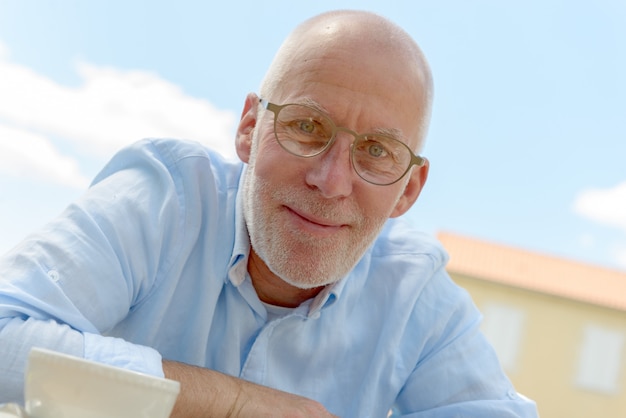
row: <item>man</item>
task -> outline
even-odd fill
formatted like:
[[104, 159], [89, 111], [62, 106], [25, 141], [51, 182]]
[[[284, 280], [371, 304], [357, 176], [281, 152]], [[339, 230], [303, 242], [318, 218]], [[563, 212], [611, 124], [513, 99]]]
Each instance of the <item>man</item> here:
[[493, 352], [478, 330], [479, 316], [466, 293], [455, 286], [444, 271], [446, 255], [437, 244], [396, 219], [412, 207], [427, 179], [429, 161], [416, 155], [423, 145], [431, 107], [432, 83], [429, 68], [417, 45], [403, 30], [375, 14], [353, 11], [325, 13], [301, 24], [283, 43], [262, 84], [260, 95], [248, 94], [235, 140], [240, 163], [228, 162], [197, 144], [166, 140], [144, 141], [120, 152], [97, 177], [89, 191], [43, 231], [28, 238], [0, 262], [0, 398], [20, 398], [25, 358], [31, 346], [43, 346], [98, 361], [181, 381], [181, 390], [173, 417], [384, 417], [393, 406], [397, 414], [416, 417], [536, 417], [534, 404], [518, 396], [500, 369]]

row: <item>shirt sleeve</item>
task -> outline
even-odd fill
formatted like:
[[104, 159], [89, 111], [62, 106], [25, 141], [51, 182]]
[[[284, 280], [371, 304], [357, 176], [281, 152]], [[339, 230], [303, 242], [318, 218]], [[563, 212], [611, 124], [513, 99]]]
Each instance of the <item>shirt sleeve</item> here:
[[176, 165], [167, 163], [153, 142], [143, 141], [120, 152], [96, 178], [88, 191], [57, 218], [37, 233], [33, 234], [0, 259], [0, 402], [22, 400], [23, 376], [28, 353], [33, 346], [44, 347], [108, 364], [163, 377], [161, 357], [155, 350], [105, 335], [151, 292], [178, 254], [185, 219], [183, 191], [176, 173]]
[[425, 287], [417, 306], [435, 310], [437, 318], [418, 309], [414, 313], [418, 327], [429, 332], [418, 360], [396, 401], [393, 417], [420, 418], [477, 417], [486, 418], [531, 418], [538, 417], [535, 404], [517, 393], [501, 368], [499, 361], [493, 349], [479, 329], [482, 317], [465, 291], [454, 284], [442, 267]]

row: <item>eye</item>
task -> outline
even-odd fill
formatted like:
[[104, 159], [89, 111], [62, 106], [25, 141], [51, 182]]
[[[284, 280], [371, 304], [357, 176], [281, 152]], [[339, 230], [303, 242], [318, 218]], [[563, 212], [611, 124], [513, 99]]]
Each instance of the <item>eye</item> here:
[[316, 128], [317, 123], [315, 121], [309, 120], [300, 120], [302, 121], [298, 121], [298, 126], [299, 130], [305, 133], [310, 134], [314, 132]]
[[373, 157], [377, 157], [377, 158], [385, 156], [386, 152], [385, 148], [379, 144], [377, 143], [373, 143], [375, 144], [370, 144], [368, 147], [368, 154]]

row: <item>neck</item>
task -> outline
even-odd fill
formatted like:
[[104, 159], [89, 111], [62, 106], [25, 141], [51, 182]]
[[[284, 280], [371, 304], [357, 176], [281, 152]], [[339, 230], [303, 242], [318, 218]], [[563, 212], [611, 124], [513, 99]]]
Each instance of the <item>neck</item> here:
[[261, 258], [251, 249], [247, 267], [254, 287], [260, 300], [266, 303], [273, 305], [293, 308], [298, 306], [303, 302], [316, 296], [324, 287], [319, 287], [308, 289], [304, 289], [296, 287], [288, 283], [272, 272]]

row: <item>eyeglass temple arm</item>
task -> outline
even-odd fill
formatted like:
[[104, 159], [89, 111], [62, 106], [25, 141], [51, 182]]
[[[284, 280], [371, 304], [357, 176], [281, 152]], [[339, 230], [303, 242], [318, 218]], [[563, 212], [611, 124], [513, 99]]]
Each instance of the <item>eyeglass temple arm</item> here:
[[419, 167], [425, 166], [424, 165], [426, 161], [425, 158], [420, 156], [413, 153], [412, 152], [412, 156], [411, 165], [415, 165]]
[[277, 105], [272, 103], [265, 99], [261, 98], [259, 98], [259, 102], [263, 107], [264, 108], [273, 112], [276, 113], [282, 106]]

